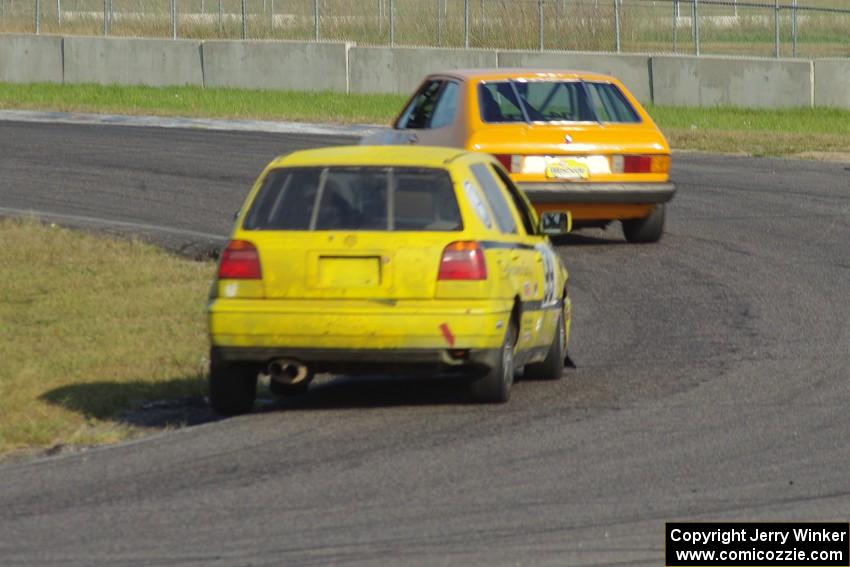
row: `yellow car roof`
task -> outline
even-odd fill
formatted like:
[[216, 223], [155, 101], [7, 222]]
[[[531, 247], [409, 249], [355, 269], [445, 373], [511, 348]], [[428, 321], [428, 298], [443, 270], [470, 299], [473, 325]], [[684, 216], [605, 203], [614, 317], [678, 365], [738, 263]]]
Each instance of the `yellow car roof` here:
[[613, 81], [615, 77], [599, 73], [575, 70], [540, 69], [504, 68], [466, 69], [449, 70], [429, 74], [429, 76], [449, 76], [458, 78], [465, 81], [480, 81], [514, 79], [558, 79], [577, 80], [582, 79], [600, 81]]
[[448, 161], [466, 155], [474, 155], [480, 158], [482, 154], [475, 154], [455, 148], [419, 146], [358, 146], [340, 146], [298, 151], [279, 157], [271, 163], [271, 167], [315, 166], [330, 165], [366, 165], [444, 167]]

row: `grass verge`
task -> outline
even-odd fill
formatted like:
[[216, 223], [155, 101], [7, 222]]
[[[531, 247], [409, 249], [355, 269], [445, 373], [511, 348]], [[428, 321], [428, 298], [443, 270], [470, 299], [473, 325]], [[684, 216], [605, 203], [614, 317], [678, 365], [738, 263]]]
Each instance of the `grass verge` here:
[[177, 258], [145, 243], [119, 240], [43, 225], [34, 220], [0, 219], [0, 317], [0, 456], [15, 451], [60, 445], [81, 446], [126, 440], [142, 430], [121, 419], [122, 413], [146, 400], [203, 395], [207, 341], [204, 315], [206, 293], [214, 268], [212, 263], [199, 263]]
[[118, 86], [0, 83], [0, 108], [145, 115], [280, 120], [311, 122], [382, 124], [388, 123], [407, 98], [399, 95], [350, 95], [328, 92], [304, 92], [188, 87], [166, 87]]
[[[389, 124], [406, 99], [403, 95], [349, 95], [326, 92], [317, 93], [186, 87], [163, 88], [89, 85], [16, 84], [0, 83], [0, 108], [49, 110], [79, 112], [301, 121], [311, 122]], [[830, 153], [850, 153], [850, 111], [837, 109], [757, 110], [715, 107], [709, 108], [681, 108], [650, 106], [648, 110], [676, 149], [778, 156]]]
[[696, 107], [684, 108], [649, 106], [647, 110], [665, 133], [672, 147], [680, 149], [728, 153], [742, 153], [750, 155], [787, 156], [818, 153], [850, 153], [850, 111], [831, 108], [762, 110], [717, 107], [701, 108]]

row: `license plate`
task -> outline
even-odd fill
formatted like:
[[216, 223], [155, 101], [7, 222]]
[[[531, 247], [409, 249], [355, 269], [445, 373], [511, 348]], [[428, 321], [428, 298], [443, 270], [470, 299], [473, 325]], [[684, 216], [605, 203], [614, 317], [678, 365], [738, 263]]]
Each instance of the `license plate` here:
[[320, 287], [333, 288], [366, 287], [377, 286], [381, 284], [381, 257], [347, 257], [321, 256], [318, 262], [318, 283]]
[[586, 163], [573, 159], [558, 159], [558, 160], [547, 163], [545, 171], [546, 178], [550, 178], [572, 180], [581, 180], [590, 178], [590, 169]]

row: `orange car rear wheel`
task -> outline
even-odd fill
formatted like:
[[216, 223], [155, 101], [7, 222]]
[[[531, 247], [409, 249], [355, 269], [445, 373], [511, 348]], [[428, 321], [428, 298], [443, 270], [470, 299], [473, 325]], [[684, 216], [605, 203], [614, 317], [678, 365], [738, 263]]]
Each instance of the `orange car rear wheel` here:
[[657, 242], [661, 237], [663, 233], [665, 221], [665, 204], [660, 204], [655, 206], [651, 214], [646, 217], [638, 219], [631, 219], [621, 221], [623, 232], [627, 241], [631, 243], [648, 243]]

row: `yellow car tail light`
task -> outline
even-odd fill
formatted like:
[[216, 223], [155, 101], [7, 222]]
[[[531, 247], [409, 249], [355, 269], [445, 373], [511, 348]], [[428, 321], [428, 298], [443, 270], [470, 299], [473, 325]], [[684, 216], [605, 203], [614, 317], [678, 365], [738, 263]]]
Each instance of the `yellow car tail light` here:
[[260, 261], [257, 249], [251, 242], [240, 240], [231, 240], [223, 251], [218, 271], [218, 279], [262, 279], [262, 273]]
[[438, 280], [487, 280], [487, 273], [484, 253], [479, 243], [474, 241], [455, 241], [445, 247], [441, 259]]

